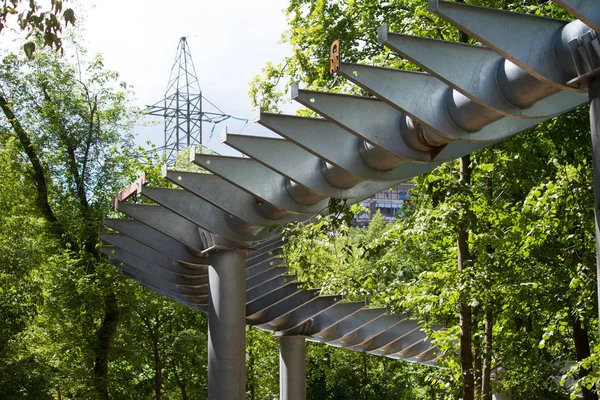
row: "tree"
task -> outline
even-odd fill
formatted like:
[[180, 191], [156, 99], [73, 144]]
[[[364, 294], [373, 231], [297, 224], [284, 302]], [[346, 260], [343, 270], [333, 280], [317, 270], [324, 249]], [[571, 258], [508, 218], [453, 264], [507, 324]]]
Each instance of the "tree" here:
[[[43, 329], [34, 332], [41, 335], [40, 342], [49, 343], [54, 356], [63, 361], [56, 367], [62, 370], [65, 381], [75, 371], [84, 369], [89, 377], [82, 388], [72, 388], [74, 394], [92, 387], [99, 398], [107, 398], [108, 356], [121, 314], [114, 288], [115, 271], [100, 257], [98, 234], [100, 224], [111, 195], [130, 178], [131, 136], [128, 132], [137, 114], [127, 105], [128, 86], [118, 80], [118, 74], [104, 70], [101, 57], [97, 56], [84, 66], [71, 63], [52, 52], [40, 50], [30, 61], [15, 55], [8, 55], [2, 61], [0, 73], [0, 106], [4, 118], [0, 119], [1, 130], [18, 146], [24, 177], [35, 200], [31, 204], [44, 222], [40, 240], [46, 235], [57, 245], [54, 255], [43, 262], [43, 271], [53, 279], [44, 283], [44, 302], [37, 322]], [[65, 317], [70, 324], [60, 324]], [[74, 363], [83, 368], [74, 368]]]

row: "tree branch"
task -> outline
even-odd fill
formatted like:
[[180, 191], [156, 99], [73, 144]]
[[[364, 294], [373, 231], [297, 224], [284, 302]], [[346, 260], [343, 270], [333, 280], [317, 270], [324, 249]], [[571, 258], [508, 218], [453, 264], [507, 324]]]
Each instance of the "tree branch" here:
[[62, 237], [64, 233], [64, 229], [54, 214], [49, 202], [47, 178], [44, 172], [44, 169], [38, 156], [28, 135], [12, 110], [12, 108], [4, 96], [0, 93], [0, 107], [16, 134], [24, 150], [33, 169], [33, 173], [36, 187], [36, 202], [39, 209], [42, 214], [51, 227], [52, 232], [58, 237]]

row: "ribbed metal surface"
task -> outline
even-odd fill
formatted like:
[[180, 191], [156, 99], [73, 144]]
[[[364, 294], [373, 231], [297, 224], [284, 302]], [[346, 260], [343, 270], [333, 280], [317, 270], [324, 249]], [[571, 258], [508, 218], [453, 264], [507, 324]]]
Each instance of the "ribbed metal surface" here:
[[[246, 267], [246, 324], [270, 331], [279, 336], [305, 336], [311, 340], [360, 351], [434, 365], [440, 354], [434, 350], [418, 323], [403, 316], [387, 314], [384, 309], [368, 309], [364, 303], [343, 302], [343, 296], [320, 296], [318, 290], [303, 289], [282, 263], [282, 242], [277, 239], [258, 245], [255, 251], [249, 255]], [[208, 278], [206, 266], [185, 266], [175, 260], [120, 233], [102, 233], [102, 240], [110, 244], [102, 247], [102, 252], [126, 275], [146, 287], [181, 303], [206, 313], [208, 305]], [[410, 348], [418, 344], [419, 351], [407, 353]]]
[[326, 212], [329, 198], [342, 198], [353, 204], [389, 187], [430, 170], [443, 163], [485, 147], [587, 102], [587, 88], [576, 81], [600, 68], [600, 47], [596, 31], [600, 22], [596, 0], [554, 0], [581, 20], [571, 22], [491, 9], [453, 2], [430, 0], [430, 11], [477, 39], [483, 46], [420, 38], [389, 32], [385, 25], [378, 31], [379, 42], [427, 72], [417, 72], [346, 63], [334, 52], [332, 70], [372, 95], [368, 97], [301, 90], [297, 85], [292, 88], [292, 98], [323, 117], [318, 118], [262, 113], [257, 122], [278, 134], [282, 138], [269, 138], [223, 133], [223, 141], [250, 158], [197, 154], [193, 151], [190, 159], [210, 173], [206, 174], [163, 170], [164, 177], [182, 189], [137, 188], [137, 192], [154, 201], [158, 205], [115, 204], [133, 220], [106, 220], [106, 224], [122, 234], [103, 234], [102, 239], [114, 246], [103, 249], [127, 275], [158, 292], [201, 310], [206, 307], [206, 257], [214, 249], [256, 248], [248, 257], [246, 276], [247, 323], [283, 335], [304, 335], [314, 340], [359, 351], [431, 364], [439, 357], [418, 324], [402, 315], [387, 315], [384, 310], [365, 308], [363, 304], [346, 303], [338, 296], [320, 296], [314, 291], [302, 289], [277, 257], [281, 251], [276, 231], [268, 227], [304, 220], [317, 213]]

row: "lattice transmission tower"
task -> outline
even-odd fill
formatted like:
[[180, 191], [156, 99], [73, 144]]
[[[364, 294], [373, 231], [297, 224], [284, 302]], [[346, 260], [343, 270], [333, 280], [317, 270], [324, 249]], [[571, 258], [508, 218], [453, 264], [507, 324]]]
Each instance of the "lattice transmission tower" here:
[[[164, 147], [158, 149], [163, 149], [167, 157], [167, 165], [174, 165], [177, 152], [189, 147], [202, 145], [202, 122], [216, 124], [232, 117], [225, 113], [203, 96], [186, 37], [180, 37], [174, 62], [170, 74], [168, 85], [163, 99], [156, 103], [148, 106], [148, 115], [158, 116], [164, 118]], [[211, 111], [205, 111], [208, 106]]]

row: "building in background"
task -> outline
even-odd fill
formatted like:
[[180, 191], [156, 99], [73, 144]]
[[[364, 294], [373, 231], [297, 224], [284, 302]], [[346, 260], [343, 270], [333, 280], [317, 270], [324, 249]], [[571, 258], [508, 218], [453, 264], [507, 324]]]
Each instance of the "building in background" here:
[[368, 212], [360, 214], [355, 217], [355, 221], [356, 226], [367, 226], [375, 214], [379, 209], [386, 222], [395, 221], [397, 213], [400, 212], [403, 205], [409, 198], [409, 190], [415, 185], [411, 183], [402, 183], [392, 188], [378, 193], [372, 197], [361, 201], [361, 206], [362, 205], [368, 208]]

